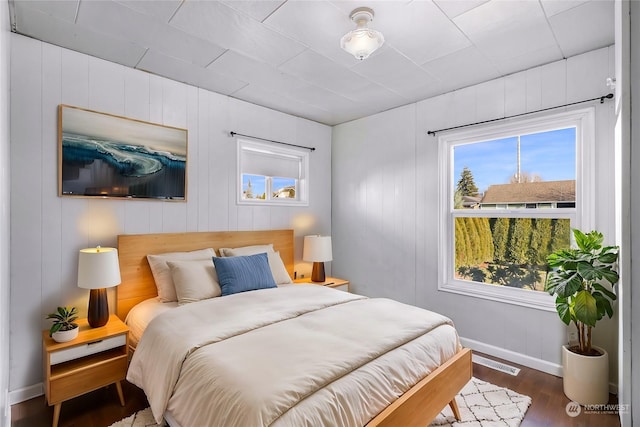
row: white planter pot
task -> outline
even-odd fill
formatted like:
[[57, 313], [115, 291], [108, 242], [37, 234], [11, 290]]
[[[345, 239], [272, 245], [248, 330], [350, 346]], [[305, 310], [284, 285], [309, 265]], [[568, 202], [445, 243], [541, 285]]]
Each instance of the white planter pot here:
[[64, 331], [59, 331], [52, 333], [52, 337], [55, 341], [60, 343], [70, 341], [74, 339], [78, 336], [79, 328], [80, 327], [76, 327], [76, 328], [70, 330]]
[[592, 405], [607, 404], [609, 400], [609, 368], [608, 353], [600, 347], [592, 346], [595, 349], [601, 352], [601, 356], [586, 356], [575, 353], [568, 350], [568, 346], [564, 345], [562, 349], [563, 378], [564, 394], [570, 399], [582, 405]]

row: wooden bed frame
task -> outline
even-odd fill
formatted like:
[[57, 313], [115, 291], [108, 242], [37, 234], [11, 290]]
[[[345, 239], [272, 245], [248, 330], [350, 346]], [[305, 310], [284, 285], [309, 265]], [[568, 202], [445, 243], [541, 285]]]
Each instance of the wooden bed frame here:
[[[145, 300], [157, 296], [157, 291], [149, 265], [146, 258], [147, 254], [155, 254], [211, 248], [217, 250], [223, 247], [231, 248], [272, 243], [275, 251], [279, 251], [288, 272], [293, 278], [294, 260], [294, 230], [267, 230], [261, 231], [205, 232], [170, 233], [127, 235], [118, 235], [118, 248], [122, 282], [117, 288], [117, 302], [116, 313], [123, 321], [132, 307]], [[461, 419], [455, 399], [456, 395], [472, 377], [471, 350], [462, 348], [457, 354], [406, 392], [368, 423], [368, 427], [401, 426], [405, 427], [418, 426], [422, 427], [437, 416], [448, 403], [456, 418]]]
[[121, 284], [116, 288], [117, 296], [117, 304], [116, 313], [120, 319], [124, 320], [132, 307], [145, 300], [157, 296], [157, 289], [146, 256], [150, 254], [158, 254], [172, 252], [192, 251], [200, 249], [213, 248], [219, 256], [218, 248], [231, 248], [272, 243], [275, 251], [279, 251], [289, 275], [293, 278], [294, 262], [294, 241], [293, 230], [269, 230], [263, 231], [203, 232], [171, 233], [124, 235], [118, 235], [118, 251], [121, 274]]

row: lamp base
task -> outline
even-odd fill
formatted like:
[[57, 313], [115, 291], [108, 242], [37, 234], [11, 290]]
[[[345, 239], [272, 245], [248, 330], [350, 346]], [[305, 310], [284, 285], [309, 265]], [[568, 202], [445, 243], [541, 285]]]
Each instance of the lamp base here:
[[326, 278], [325, 279], [325, 275], [324, 262], [314, 262], [313, 264], [311, 277], [311, 281], [314, 282], [324, 282]]
[[107, 322], [109, 318], [109, 314], [107, 294], [106, 288], [102, 288], [100, 289], [91, 289], [88, 310], [88, 323], [93, 328], [104, 326]]

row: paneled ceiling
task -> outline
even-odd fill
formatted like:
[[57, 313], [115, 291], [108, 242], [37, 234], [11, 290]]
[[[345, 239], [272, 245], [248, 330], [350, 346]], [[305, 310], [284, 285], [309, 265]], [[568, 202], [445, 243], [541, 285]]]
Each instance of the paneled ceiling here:
[[[569, 0], [335, 0], [49, 0], [9, 0], [12, 30], [18, 33], [83, 53], [329, 125], [337, 124], [613, 44], [614, 40], [614, 0], [573, 1]], [[370, 27], [383, 32], [386, 43], [368, 59], [359, 61], [342, 50], [338, 44], [341, 36], [355, 27], [349, 17], [351, 10], [363, 6], [371, 7], [376, 14]]]

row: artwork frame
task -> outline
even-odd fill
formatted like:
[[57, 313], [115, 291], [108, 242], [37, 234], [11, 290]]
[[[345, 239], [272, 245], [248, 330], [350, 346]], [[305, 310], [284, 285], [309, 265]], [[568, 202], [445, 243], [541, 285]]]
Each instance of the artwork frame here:
[[58, 108], [58, 196], [63, 197], [108, 198], [143, 200], [157, 200], [187, 202], [187, 171], [188, 133], [187, 129], [163, 125], [73, 106], [60, 104]]

